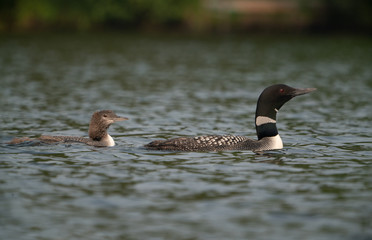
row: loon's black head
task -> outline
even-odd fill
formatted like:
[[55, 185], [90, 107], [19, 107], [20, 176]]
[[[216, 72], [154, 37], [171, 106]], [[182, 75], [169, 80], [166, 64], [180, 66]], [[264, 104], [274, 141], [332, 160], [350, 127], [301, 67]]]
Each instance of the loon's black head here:
[[128, 118], [118, 116], [111, 110], [101, 110], [103, 111], [98, 111], [94, 113], [93, 114], [90, 122], [89, 129], [89, 137], [95, 141], [99, 141], [107, 134], [107, 130], [112, 123], [120, 121], [128, 120]]
[[259, 98], [257, 103], [256, 116], [266, 116], [276, 120], [276, 113], [283, 105], [294, 97], [308, 93], [317, 89], [315, 88], [308, 88], [298, 89], [290, 87], [284, 84], [277, 84], [268, 87], [262, 92]]

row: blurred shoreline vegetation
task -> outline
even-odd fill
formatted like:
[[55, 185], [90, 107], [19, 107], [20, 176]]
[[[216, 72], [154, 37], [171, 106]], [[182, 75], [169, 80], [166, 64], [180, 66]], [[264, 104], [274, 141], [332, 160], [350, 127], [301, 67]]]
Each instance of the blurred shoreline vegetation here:
[[77, 0], [0, 0], [0, 33], [28, 32], [41, 31], [93, 31], [102, 30], [139, 31], [177, 31], [197, 33], [222, 32], [250, 32], [254, 31], [273, 32], [329, 32], [372, 33], [372, 0], [366, 0], [228, 0]]

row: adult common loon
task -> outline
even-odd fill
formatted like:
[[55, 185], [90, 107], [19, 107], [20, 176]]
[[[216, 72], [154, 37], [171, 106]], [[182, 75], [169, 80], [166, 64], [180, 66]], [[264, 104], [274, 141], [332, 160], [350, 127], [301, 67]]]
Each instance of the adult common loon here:
[[43, 135], [38, 138], [34, 139], [28, 138], [27, 137], [21, 138], [16, 138], [12, 140], [9, 144], [17, 144], [28, 141], [35, 141], [45, 143], [57, 143], [55, 142], [71, 143], [75, 142], [80, 143], [84, 143], [88, 145], [99, 147], [108, 147], [115, 146], [115, 143], [113, 139], [107, 132], [108, 129], [112, 123], [125, 120], [128, 120], [128, 118], [118, 116], [111, 110], [104, 110], [95, 112], [92, 116], [89, 127], [89, 138], [80, 137], [72, 136], [51, 136]]
[[256, 152], [268, 150], [283, 149], [283, 143], [278, 133], [276, 125], [276, 116], [279, 109], [288, 101], [294, 97], [314, 91], [317, 88], [312, 88], [296, 89], [283, 84], [278, 84], [267, 87], [261, 94], [257, 103], [255, 118], [255, 123], [258, 140], [250, 139], [244, 136], [223, 135], [221, 136], [215, 135], [199, 136], [191, 138], [187, 137], [182, 137], [166, 140], [157, 140], [145, 145], [145, 148], [152, 150], [185, 151], [211, 151], [234, 150], [250, 150]]

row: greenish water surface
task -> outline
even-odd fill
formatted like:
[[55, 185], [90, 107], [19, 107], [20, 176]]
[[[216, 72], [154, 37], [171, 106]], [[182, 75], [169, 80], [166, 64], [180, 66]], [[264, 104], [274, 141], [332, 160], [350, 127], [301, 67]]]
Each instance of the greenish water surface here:
[[[365, 37], [327, 36], [281, 36], [167, 37], [111, 34], [6, 36], [0, 37], [0, 101], [1, 106], [0, 205], [0, 239], [339, 239], [372, 239], [372, 131], [371, 125], [372, 57], [372, 40]], [[296, 87], [316, 87], [318, 91], [294, 99], [287, 103], [278, 114], [278, 128], [284, 143], [284, 149], [259, 155], [246, 151], [194, 153], [146, 151], [142, 146], [155, 139], [206, 134], [235, 134], [255, 137], [254, 118], [256, 100], [263, 88], [275, 83], [283, 83]], [[5, 143], [16, 137], [36, 137], [42, 134], [86, 136], [90, 117], [93, 112], [101, 109], [110, 109], [131, 120], [113, 124], [109, 131], [118, 145], [111, 148], [96, 148], [79, 144], [70, 145], [12, 146]]]

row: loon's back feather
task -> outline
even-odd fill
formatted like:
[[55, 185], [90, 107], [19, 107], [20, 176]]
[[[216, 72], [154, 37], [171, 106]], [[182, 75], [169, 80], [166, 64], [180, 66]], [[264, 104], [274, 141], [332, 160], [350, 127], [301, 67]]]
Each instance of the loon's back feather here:
[[154, 150], [182, 151], [213, 151], [232, 150], [255, 149], [258, 141], [248, 138], [244, 136], [222, 135], [205, 135], [207, 136], [187, 137], [182, 137], [166, 140], [156, 140], [151, 142], [144, 147]]
[[82, 137], [72, 136], [53, 136], [43, 135], [36, 139], [38, 140], [47, 143], [59, 142], [70, 143], [68, 142], [88, 143], [90, 139]]
[[100, 147], [113, 146], [108, 144], [108, 140], [107, 142], [105, 138], [104, 141], [95, 141], [89, 138], [74, 136], [57, 136], [43, 135], [35, 139], [27, 138], [28, 137], [19, 138], [15, 138], [8, 144], [19, 144], [27, 142], [31, 142], [33, 146], [34, 145], [44, 144], [65, 143], [82, 143], [93, 146], [98, 147]]

